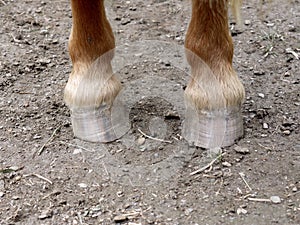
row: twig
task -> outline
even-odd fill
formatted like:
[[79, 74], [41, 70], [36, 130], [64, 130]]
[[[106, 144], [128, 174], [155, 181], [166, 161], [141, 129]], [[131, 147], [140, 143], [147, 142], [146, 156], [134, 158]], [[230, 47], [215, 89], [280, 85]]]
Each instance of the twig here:
[[271, 134], [272, 137], [274, 134], [275, 134], [279, 127], [279, 125], [277, 125], [275, 129]]
[[190, 175], [195, 175], [195, 174], [203, 172], [205, 170], [210, 167], [218, 160], [227, 153], [223, 153], [219, 155], [208, 164], [205, 166], [195, 171], [190, 173]]
[[10, 34], [10, 35], [15, 43], [22, 43], [22, 41], [17, 39], [12, 35], [14, 34]]
[[28, 174], [23, 176], [24, 177], [35, 176], [51, 184], [52, 184], [54, 183], [50, 180], [38, 174]]
[[245, 175], [243, 173], [239, 173], [239, 174], [241, 177], [243, 181], [246, 185], [251, 192], [252, 190], [252, 189], [247, 182], [244, 177]]
[[219, 187], [215, 195], [218, 196], [222, 187], [224, 183], [222, 176], [221, 178], [221, 182]]
[[49, 138], [43, 145], [39, 150], [37, 153], [38, 155], [42, 155], [41, 154], [44, 150], [47, 144], [51, 142], [54, 138], [57, 132], [61, 127], [60, 125], [59, 127], [57, 127]]
[[250, 197], [246, 199], [250, 200], [248, 201], [262, 202], [271, 202], [271, 200], [269, 199], [256, 198], [252, 198]]
[[248, 193], [250, 194], [247, 194], [241, 198], [245, 199], [248, 198], [250, 196], [256, 196], [252, 193]]
[[272, 149], [268, 147], [266, 147], [263, 145], [257, 142], [258, 145], [263, 148], [267, 150], [273, 151], [272, 150]]
[[287, 197], [292, 197], [290, 196], [296, 195], [300, 193], [300, 191], [297, 191], [293, 193], [287, 195]]
[[108, 170], [107, 169], [104, 163], [102, 163], [104, 169], [107, 176], [109, 176]]
[[150, 139], [157, 141], [168, 143], [172, 143], [172, 141], [161, 139], [152, 137], [146, 134], [141, 130], [138, 128], [138, 131], [144, 136]]
[[51, 195], [55, 195], [60, 193], [60, 191], [56, 191], [58, 190], [54, 191], [48, 194], [41, 199], [43, 200], [51, 196]]
[[79, 148], [88, 152], [95, 152], [95, 150], [90, 150], [84, 147], [69, 143], [62, 141], [61, 141], [58, 143], [64, 144], [70, 146]]
[[78, 218], [81, 225], [83, 224], [81, 216], [79, 212], [77, 212]]

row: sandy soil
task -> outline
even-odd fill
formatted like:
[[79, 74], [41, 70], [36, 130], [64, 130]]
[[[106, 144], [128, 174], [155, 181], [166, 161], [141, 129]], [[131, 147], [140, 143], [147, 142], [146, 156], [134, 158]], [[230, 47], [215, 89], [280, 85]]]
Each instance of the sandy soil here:
[[[184, 108], [182, 93], [188, 79], [188, 71], [182, 53], [182, 47], [189, 18], [190, 4], [183, 0], [117, 1], [108, 4], [108, 14], [116, 35], [118, 49], [114, 63], [115, 70], [126, 88], [120, 97], [131, 108], [126, 117], [131, 124], [131, 130], [117, 142], [105, 145], [87, 143], [73, 137], [69, 112], [62, 99], [64, 87], [71, 69], [67, 51], [67, 44], [71, 23], [71, 13], [68, 1], [0, 0], [0, 207], [0, 224], [186, 224], [300, 224], [300, 139], [299, 130], [300, 80], [299, 69], [300, 39], [300, 2], [296, 0], [287, 1], [278, 0], [266, 5], [254, 0], [246, 1], [242, 9], [245, 25], [238, 29], [231, 18], [230, 25], [235, 44], [234, 64], [246, 89], [246, 100], [243, 106], [245, 137], [232, 146], [222, 149], [223, 154], [213, 165], [194, 175], [189, 174], [209, 164], [216, 156], [212, 153], [199, 148], [189, 147], [185, 141], [180, 139]], [[165, 141], [144, 138], [139, 129], [151, 136]]]

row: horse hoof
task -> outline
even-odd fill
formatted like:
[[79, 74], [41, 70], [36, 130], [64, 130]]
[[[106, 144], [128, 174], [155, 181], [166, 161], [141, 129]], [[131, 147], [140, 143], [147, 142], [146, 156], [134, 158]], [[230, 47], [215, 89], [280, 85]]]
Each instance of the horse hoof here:
[[235, 141], [243, 136], [243, 121], [240, 107], [226, 109], [211, 111], [202, 111], [198, 112], [194, 109], [190, 108], [187, 109], [186, 116], [183, 126], [182, 136], [191, 144], [199, 147], [206, 148], [224, 147], [229, 146], [235, 143]]
[[[78, 138], [86, 141], [93, 142], [99, 142], [104, 143], [111, 142], [123, 136], [129, 129], [129, 125], [126, 121], [122, 121], [121, 117], [115, 113], [113, 113], [111, 108], [107, 105], [101, 105], [100, 107], [94, 108], [87, 108], [75, 109], [71, 110], [71, 118], [74, 136]], [[122, 114], [119, 105], [117, 114]]]

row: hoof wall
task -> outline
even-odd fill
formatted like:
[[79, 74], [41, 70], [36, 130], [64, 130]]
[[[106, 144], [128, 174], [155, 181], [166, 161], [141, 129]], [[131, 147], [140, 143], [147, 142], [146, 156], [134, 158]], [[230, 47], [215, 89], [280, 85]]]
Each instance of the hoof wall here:
[[[115, 115], [115, 113], [112, 113], [110, 107], [105, 105], [101, 105], [100, 107], [96, 108], [75, 109], [71, 110], [71, 119], [73, 128], [73, 132], [76, 137], [83, 140], [91, 142], [100, 142], [104, 143], [111, 142], [119, 138], [125, 134], [128, 130], [129, 126], [126, 122], [121, 120], [123, 118], [118, 115]], [[116, 114], [123, 114], [118, 106], [119, 112]]]
[[182, 136], [192, 145], [204, 148], [208, 148], [223, 147], [229, 146], [235, 143], [235, 141], [243, 136], [243, 121], [241, 112], [240, 108], [226, 109], [219, 110], [213, 111], [205, 111], [197, 112], [194, 109], [188, 108], [186, 113], [186, 117], [183, 126]]

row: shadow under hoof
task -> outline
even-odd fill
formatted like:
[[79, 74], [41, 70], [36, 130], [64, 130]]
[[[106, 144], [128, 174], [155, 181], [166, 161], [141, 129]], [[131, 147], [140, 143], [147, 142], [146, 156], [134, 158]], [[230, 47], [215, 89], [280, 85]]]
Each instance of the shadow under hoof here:
[[198, 112], [194, 109], [188, 107], [186, 113], [185, 120], [183, 126], [182, 135], [189, 143], [189, 144], [204, 148], [226, 147], [234, 144], [236, 140], [237, 140], [243, 136], [243, 120], [240, 107], [232, 108], [210, 111], [204, 111]]
[[117, 114], [116, 112], [112, 113], [111, 107], [107, 105], [102, 105], [96, 108], [91, 108], [75, 109], [71, 110], [71, 118], [73, 130], [74, 135], [78, 138], [86, 141], [93, 142], [100, 142], [104, 143], [111, 142], [123, 136], [129, 129], [129, 124], [126, 120], [122, 120], [123, 110], [120, 109], [122, 108], [119, 104]]

